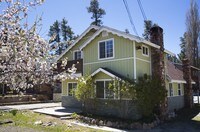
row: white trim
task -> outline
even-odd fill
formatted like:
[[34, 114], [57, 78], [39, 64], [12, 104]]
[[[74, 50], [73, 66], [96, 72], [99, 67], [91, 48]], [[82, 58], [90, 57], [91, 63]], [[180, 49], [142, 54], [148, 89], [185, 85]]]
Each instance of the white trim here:
[[173, 79], [168, 83], [186, 83], [186, 81], [180, 80], [173, 80]]
[[[98, 60], [102, 60], [113, 59], [115, 56], [115, 50], [114, 46], [115, 48], [114, 43], [114, 38], [109, 38], [111, 39], [107, 39], [99, 41], [98, 42]], [[112, 40], [113, 44], [113, 56], [111, 57], [106, 57], [105, 55], [105, 58], [100, 58], [100, 44], [101, 42], [105, 42], [105, 49], [106, 47], [106, 42], [109, 41]], [[106, 53], [106, 48], [105, 51]]]
[[[142, 55], [146, 57], [149, 57], [149, 47], [148, 46], [142, 45]], [[145, 48], [145, 50], [147, 49], [147, 52], [148, 54], [145, 54], [143, 53], [143, 48]], [[146, 51], [145, 52], [146, 52]]]
[[[187, 82], [183, 80], [173, 80], [173, 79], [168, 82], [170, 83], [182, 83], [186, 84]], [[193, 81], [190, 83], [195, 84], [197, 83]]]
[[[109, 99], [105, 97], [107, 96], [106, 95], [105, 82], [108, 81], [112, 81], [112, 79], [95, 79], [95, 83], [98, 81], [104, 82], [104, 98], [97, 98], [100, 99]], [[113, 100], [117, 100], [115, 94], [113, 90], [114, 96]], [[95, 95], [96, 93], [96, 89], [97, 89], [95, 85]]]
[[[181, 96], [182, 95], [182, 86], [181, 86], [181, 83], [178, 83], [177, 94], [178, 94], [178, 96]], [[179, 95], [179, 90], [180, 90], [180, 95]], [[179, 88], [181, 88], [179, 89]], [[180, 87], [179, 87], [180, 86]]]
[[136, 50], [135, 41], [133, 41], [133, 50], [134, 54], [133, 52], [134, 62], [134, 79], [138, 78], [137, 77], [136, 68]]
[[[132, 59], [134, 59], [134, 57], [126, 57], [128, 58], [123, 58], [110, 60], [97, 61], [95, 62], [85, 63], [82, 65], [86, 65], [95, 64], [107, 62], [120, 61]], [[151, 63], [150, 61], [139, 58], [136, 58], [136, 59], [144, 62]]]
[[126, 58], [122, 58], [118, 59], [106, 60], [93, 62], [87, 63], [82, 64], [84, 65], [95, 64], [107, 62], [119, 61], [124, 60], [134, 59], [134, 57], [130, 57]]
[[91, 29], [96, 29], [97, 30], [100, 28], [98, 26], [92, 25], [90, 26], [77, 38], [65, 51], [59, 56], [58, 57], [57, 59], [56, 57], [56, 62], [60, 59], [61, 59], [63, 55], [65, 55], [75, 44], [76, 46], [76, 43], [80, 41]]
[[145, 40], [139, 37], [131, 35], [132, 34], [128, 34], [124, 32], [122, 32], [118, 30], [108, 27], [102, 26], [98, 31], [93, 34], [91, 38], [86, 41], [80, 48], [81, 50], [85, 47], [96, 37], [103, 31], [107, 31], [109, 34], [109, 32], [118, 36], [123, 37], [127, 39], [129, 39], [135, 41], [139, 43], [144, 43], [152, 47], [158, 48], [158, 49], [161, 47], [155, 44]]
[[81, 52], [81, 57], [80, 59], [84, 59], [83, 58], [82, 52], [83, 53], [81, 50], [74, 50], [73, 53], [73, 60], [75, 60], [75, 52]]
[[165, 48], [164, 52], [172, 56], [176, 56], [176, 54], [175, 54], [170, 51], [166, 49]]
[[78, 83], [76, 82], [67, 82], [67, 96], [71, 96], [69, 94], [69, 84], [72, 83], [72, 84], [75, 83], [78, 85]]
[[[174, 95], [174, 91], [173, 84], [174, 83], [169, 83], [169, 95], [170, 97], [173, 97]], [[171, 86], [172, 90], [172, 96], [171, 96], [170, 95], [171, 93], [170, 88], [170, 84], [171, 84], [172, 88]]]
[[98, 69], [91, 74], [91, 76], [93, 76], [100, 72], [104, 72], [103, 73], [108, 75], [109, 76], [113, 78], [116, 78], [122, 80], [120, 78], [109, 72], [101, 68]]

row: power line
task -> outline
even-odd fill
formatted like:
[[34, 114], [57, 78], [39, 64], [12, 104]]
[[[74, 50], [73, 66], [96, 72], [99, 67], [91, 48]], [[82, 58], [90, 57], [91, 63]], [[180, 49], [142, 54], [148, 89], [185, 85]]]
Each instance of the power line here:
[[140, 0], [137, 0], [139, 6], [143, 17], [146, 22], [147, 18], [144, 10], [142, 4]]
[[126, 10], [128, 14], [129, 19], [133, 30], [137, 36], [139, 36], [136, 29], [131, 15], [130, 12], [128, 5], [126, 0], [123, 0]]

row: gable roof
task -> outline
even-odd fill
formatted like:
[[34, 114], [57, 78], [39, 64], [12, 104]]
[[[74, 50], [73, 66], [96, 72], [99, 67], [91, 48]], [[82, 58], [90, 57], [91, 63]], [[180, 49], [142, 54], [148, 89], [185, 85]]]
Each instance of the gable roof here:
[[183, 77], [183, 72], [175, 66], [172, 62], [168, 61], [167, 62], [167, 75], [169, 78], [171, 82], [176, 81], [181, 81], [185, 83], [186, 83], [185, 79]]
[[100, 72], [102, 72], [107, 75], [113, 78], [115, 78], [121, 80], [122, 78], [123, 77], [118, 74], [114, 74], [116, 73], [112, 72], [106, 68], [100, 68], [98, 69], [91, 74], [91, 76], [94, 76]]
[[[175, 82], [186, 83], [185, 79], [183, 77], [183, 71], [174, 64], [171, 62], [167, 60], [167, 76], [171, 83], [172, 81], [172, 83]], [[194, 84], [195, 83], [192, 79], [192, 84]]]
[[132, 40], [133, 40], [139, 43], [144, 43], [152, 47], [159, 48], [161, 47], [144, 39], [137, 36], [132, 35], [118, 30], [105, 26], [101, 26], [97, 31], [97, 32], [94, 33], [91, 38], [90, 38], [80, 47], [80, 51], [81, 50], [85, 47], [94, 39], [98, 36], [101, 32], [106, 31], [108, 32], [116, 35], [122, 37]]
[[61, 52], [63, 53], [56, 58], [56, 63], [60, 58], [61, 60], [62, 56], [66, 54], [71, 48], [75, 46], [77, 42], [78, 42], [89, 32], [93, 29], [94, 29], [98, 30], [99, 28], [99, 27], [94, 25], [90, 25], [77, 39], [63, 52]]

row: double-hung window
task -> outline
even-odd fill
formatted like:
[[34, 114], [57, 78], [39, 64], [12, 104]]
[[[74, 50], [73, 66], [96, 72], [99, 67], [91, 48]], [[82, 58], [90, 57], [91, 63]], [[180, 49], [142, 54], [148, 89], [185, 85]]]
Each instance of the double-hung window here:
[[76, 51], [74, 51], [74, 60], [77, 60], [82, 58], [82, 52], [78, 50]]
[[169, 83], [169, 96], [173, 96], [173, 88], [172, 83]]
[[114, 56], [114, 44], [113, 39], [109, 39], [109, 40], [100, 41], [99, 44], [99, 59], [113, 58]]
[[181, 88], [181, 84], [179, 82], [178, 87], [178, 94], [179, 96], [182, 95]]
[[77, 83], [68, 83], [68, 96], [74, 96], [74, 91], [77, 87]]
[[149, 56], [149, 48], [145, 46], [142, 46], [142, 55], [147, 56]]
[[114, 93], [113, 89], [112, 89], [108, 86], [113, 82], [111, 81], [96, 81], [96, 97], [99, 98], [114, 98]]

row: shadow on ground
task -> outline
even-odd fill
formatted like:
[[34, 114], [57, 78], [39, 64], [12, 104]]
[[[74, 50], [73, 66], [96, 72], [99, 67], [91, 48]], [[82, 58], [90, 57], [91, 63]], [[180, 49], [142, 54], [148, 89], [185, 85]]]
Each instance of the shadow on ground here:
[[190, 109], [183, 109], [178, 112], [177, 113], [178, 116], [173, 120], [166, 122], [158, 127], [151, 130], [153, 132], [184, 132], [199, 132], [200, 130], [200, 105], [195, 105], [194, 108]]

